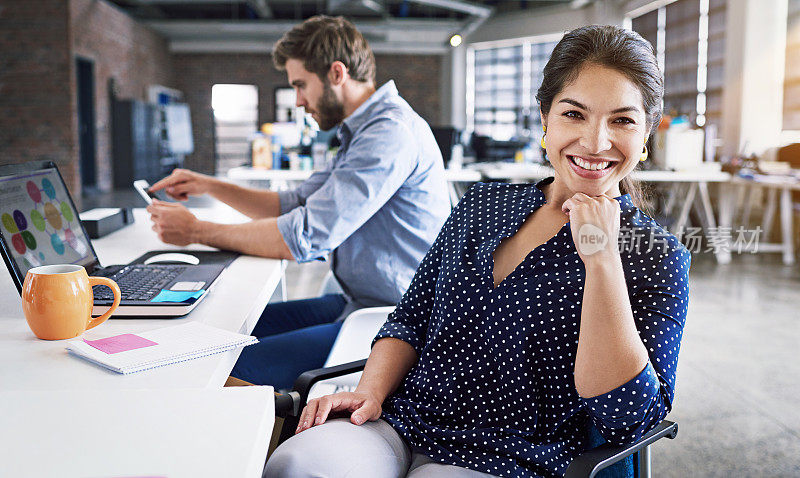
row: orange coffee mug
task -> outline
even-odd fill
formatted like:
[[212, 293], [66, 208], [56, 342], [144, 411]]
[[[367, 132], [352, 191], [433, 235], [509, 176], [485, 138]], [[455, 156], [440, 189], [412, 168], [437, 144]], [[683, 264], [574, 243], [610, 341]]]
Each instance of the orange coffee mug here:
[[[22, 297], [23, 312], [31, 329], [38, 338], [48, 340], [61, 340], [77, 337], [85, 331], [105, 322], [118, 307], [121, 299], [121, 293], [117, 284], [110, 279], [101, 277], [89, 277], [84, 267], [77, 265], [66, 264], [43, 266], [29, 269], [23, 284]], [[114, 299], [113, 304], [107, 312], [96, 318], [92, 318], [93, 298], [92, 285], [106, 285], [113, 291]]]

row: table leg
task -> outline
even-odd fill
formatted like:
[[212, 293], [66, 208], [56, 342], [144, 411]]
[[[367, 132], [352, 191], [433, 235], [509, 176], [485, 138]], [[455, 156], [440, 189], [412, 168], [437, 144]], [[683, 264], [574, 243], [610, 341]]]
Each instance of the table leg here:
[[696, 195], [697, 189], [697, 183], [691, 183], [688, 191], [684, 199], [678, 219], [675, 224], [672, 232], [675, 234], [681, 232], [684, 228], [688, 220], [688, 216]]
[[282, 259], [282, 269], [280, 278], [276, 287], [268, 303], [281, 302], [286, 302], [288, 299], [288, 290], [286, 278], [286, 271], [287, 261]]
[[288, 290], [285, 271], [285, 268], [284, 268], [279, 285], [282, 302], [284, 302], [288, 301]]
[[668, 192], [664, 210], [664, 214], [668, 216], [672, 213], [672, 211], [675, 206], [678, 197], [680, 193], [681, 184], [676, 182], [671, 184]]
[[750, 214], [751, 216], [753, 197], [754, 193], [757, 189], [756, 187], [743, 184], [739, 186], [740, 192], [743, 197], [743, 210], [741, 222], [742, 227], [748, 227], [750, 222]]
[[762, 232], [763, 238], [768, 242], [770, 238], [771, 227], [774, 221], [774, 217], [777, 204], [777, 189], [773, 187], [766, 187], [767, 193], [767, 205], [764, 214], [762, 225]]
[[703, 216], [705, 216], [706, 226], [710, 228], [717, 228], [717, 223], [714, 214], [707, 183], [705, 182], [699, 182], [697, 185], [703, 210]]
[[783, 251], [783, 262], [787, 265], [791, 265], [795, 263], [793, 236], [793, 214], [791, 189], [787, 187], [781, 188], [781, 196], [780, 200], [781, 204], [781, 216]]
[[[733, 222], [738, 196], [738, 188], [730, 184], [720, 183], [719, 208], [719, 228], [733, 228]], [[729, 249], [716, 256], [718, 263], [723, 264], [727, 264], [731, 262], [731, 251]]]
[[[711, 201], [707, 182], [702, 181], [697, 183], [697, 189], [700, 194], [700, 205], [702, 210], [698, 211], [703, 222], [703, 226], [707, 234], [713, 231], [724, 231], [725, 229], [721, 228], [717, 229], [717, 222], [714, 213]], [[728, 244], [718, 249], [715, 253], [718, 263], [723, 264], [730, 262], [730, 255], [731, 241], [728, 241]]]
[[451, 203], [451, 207], [455, 208], [459, 200], [459, 196], [455, 185], [453, 181], [448, 181], [448, 190]]

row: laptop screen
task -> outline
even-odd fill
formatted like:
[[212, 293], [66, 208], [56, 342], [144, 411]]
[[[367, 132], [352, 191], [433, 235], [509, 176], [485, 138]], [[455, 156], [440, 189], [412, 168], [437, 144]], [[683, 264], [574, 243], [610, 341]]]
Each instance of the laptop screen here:
[[39, 162], [39, 167], [0, 176], [0, 238], [3, 242], [6, 255], [10, 255], [16, 266], [20, 278], [24, 278], [29, 269], [43, 265], [71, 263], [88, 266], [96, 262], [96, 257], [92, 249], [64, 183], [55, 167], [41, 167], [46, 165]]

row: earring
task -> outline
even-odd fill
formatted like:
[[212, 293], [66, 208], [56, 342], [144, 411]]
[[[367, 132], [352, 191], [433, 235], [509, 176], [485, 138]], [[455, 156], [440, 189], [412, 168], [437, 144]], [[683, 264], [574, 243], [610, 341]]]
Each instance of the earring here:
[[648, 158], [648, 151], [645, 145], [643, 151], [643, 152], [639, 159], [639, 160], [643, 162], [644, 161]]
[[546, 128], [547, 127], [543, 126], [543, 135], [540, 141], [540, 145], [542, 149], [546, 149], [546, 142], [545, 138], [546, 134]]

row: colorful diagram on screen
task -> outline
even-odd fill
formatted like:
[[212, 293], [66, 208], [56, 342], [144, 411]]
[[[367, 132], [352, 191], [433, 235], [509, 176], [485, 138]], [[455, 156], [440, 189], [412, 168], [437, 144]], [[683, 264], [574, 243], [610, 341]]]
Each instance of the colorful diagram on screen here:
[[[25, 256], [32, 257], [35, 263], [37, 258], [43, 262], [50, 253], [45, 254], [46, 245], [37, 242], [34, 231], [39, 231], [39, 238], [45, 237], [55, 255], [61, 256], [65, 254], [67, 246], [81, 254], [86, 247], [77, 239], [72, 227], [79, 227], [76, 217], [68, 201], [59, 201], [53, 184], [48, 178], [44, 178], [39, 181], [29, 180], [25, 185], [25, 189], [28, 195], [33, 202], [33, 208], [26, 211], [19, 209], [3, 213], [0, 219], [5, 230], [11, 234], [11, 245], [19, 256]], [[23, 259], [27, 267], [33, 266], [27, 257]]]

